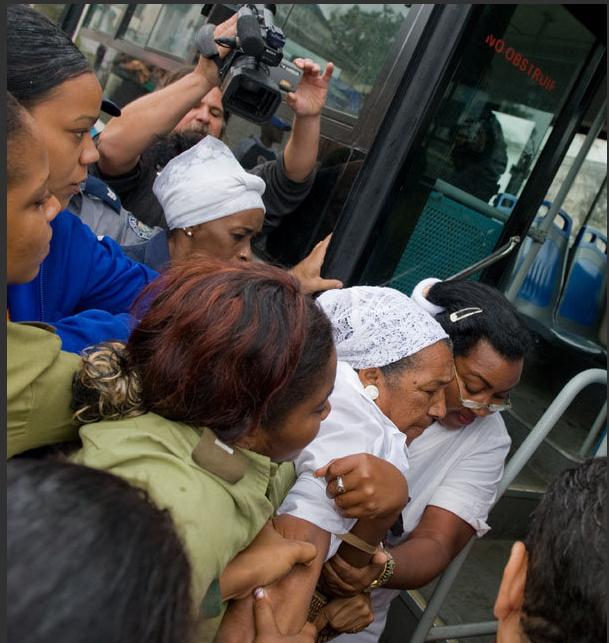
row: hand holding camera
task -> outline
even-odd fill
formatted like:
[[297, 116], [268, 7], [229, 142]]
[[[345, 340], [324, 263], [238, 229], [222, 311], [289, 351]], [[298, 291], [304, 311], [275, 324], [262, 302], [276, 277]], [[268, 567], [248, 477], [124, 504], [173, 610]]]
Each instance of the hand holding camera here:
[[[223, 96], [223, 103], [226, 109], [256, 123], [264, 123], [271, 119], [281, 101], [280, 89], [291, 91], [300, 75], [297, 67], [282, 64], [285, 37], [281, 29], [274, 25], [275, 5], [246, 4], [242, 5], [204, 5], [202, 13], [208, 16], [208, 22], [198, 32], [196, 41], [202, 56], [213, 59], [219, 67], [220, 85]], [[230, 27], [219, 36], [210, 26], [232, 14], [236, 15], [236, 33], [234, 38]]]

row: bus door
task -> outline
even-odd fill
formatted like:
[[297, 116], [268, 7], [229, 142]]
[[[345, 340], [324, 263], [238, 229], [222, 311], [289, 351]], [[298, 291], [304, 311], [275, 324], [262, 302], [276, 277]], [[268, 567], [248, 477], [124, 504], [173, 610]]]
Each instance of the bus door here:
[[[440, 15], [427, 42], [422, 40], [413, 58], [415, 69], [406, 70], [404, 82], [370, 151], [337, 226], [325, 267], [327, 276], [336, 276], [350, 283], [385, 284], [408, 293], [421, 278], [432, 276], [445, 279], [485, 257], [506, 240], [506, 233], [524, 235], [552, 179], [575, 131], [601, 64], [605, 47], [564, 5], [471, 5], [459, 37], [447, 42], [445, 53], [437, 36], [452, 37], [446, 23], [451, 7], [436, 7]], [[418, 76], [426, 75], [428, 85], [434, 78], [429, 68], [434, 60], [438, 67], [432, 89], [417, 82]], [[498, 201], [501, 194], [509, 194], [518, 204], [510, 212]]]

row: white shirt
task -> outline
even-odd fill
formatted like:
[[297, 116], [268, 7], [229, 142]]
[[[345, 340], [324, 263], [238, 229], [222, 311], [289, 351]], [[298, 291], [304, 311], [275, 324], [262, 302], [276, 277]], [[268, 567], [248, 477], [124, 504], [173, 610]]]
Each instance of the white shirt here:
[[[402, 542], [418, 524], [426, 507], [432, 505], [451, 511], [473, 527], [479, 537], [490, 529], [486, 522], [490, 510], [495, 500], [497, 488], [503, 474], [504, 462], [509, 450], [511, 441], [500, 413], [496, 413], [477, 419], [470, 425], [460, 429], [448, 429], [435, 422], [409, 445], [409, 492], [412, 499], [403, 512], [404, 534], [398, 539], [390, 539], [395, 543]], [[384, 628], [390, 601], [401, 592], [390, 589], [379, 589], [372, 593], [372, 604], [376, 620], [365, 630], [355, 635], [343, 635], [335, 639], [338, 643], [372, 643], [378, 640]]]
[[[405, 476], [408, 469], [408, 451], [406, 447], [406, 438], [366, 394], [357, 374], [347, 363], [339, 361], [334, 389], [330, 398], [331, 410], [327, 418], [322, 422], [318, 435], [301, 453], [295, 462], [298, 479], [276, 513], [288, 514], [304, 519], [333, 534], [342, 534], [351, 530], [357, 520], [346, 518], [339, 513], [333, 499], [326, 497], [326, 482], [324, 478], [315, 478], [313, 472], [331, 460], [358, 453], [367, 453], [384, 459], [396, 466]], [[335, 554], [342, 541], [332, 534], [328, 558]]]

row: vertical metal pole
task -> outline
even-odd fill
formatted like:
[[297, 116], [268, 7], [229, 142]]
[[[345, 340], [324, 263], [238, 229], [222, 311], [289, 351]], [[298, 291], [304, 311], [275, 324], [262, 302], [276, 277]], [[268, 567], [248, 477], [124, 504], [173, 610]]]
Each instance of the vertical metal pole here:
[[600, 412], [592, 426], [587, 436], [580, 449], [579, 453], [580, 457], [586, 457], [593, 446], [596, 439], [606, 421], [607, 415], [607, 402], [605, 402]]
[[606, 432], [602, 440], [595, 455], [597, 457], [607, 456], [607, 435]]
[[607, 176], [605, 176], [604, 180], [603, 180], [597, 193], [591, 205], [582, 225], [583, 226], [588, 224], [594, 212], [594, 210], [599, 201], [603, 191], [606, 187], [607, 183]]
[[76, 42], [79, 32], [84, 22], [87, 13], [90, 6], [90, 4], [85, 4], [80, 14], [78, 21], [71, 39], [72, 39], [72, 42]]
[[[544, 238], [546, 232], [554, 225], [554, 220], [575, 180], [578, 173], [581, 168], [592, 145], [599, 133], [605, 120], [607, 100], [605, 99], [576, 157], [551, 206], [539, 227], [539, 231]], [[514, 302], [528, 272], [543, 244], [541, 240], [533, 238], [531, 247], [506, 293], [507, 300]]]

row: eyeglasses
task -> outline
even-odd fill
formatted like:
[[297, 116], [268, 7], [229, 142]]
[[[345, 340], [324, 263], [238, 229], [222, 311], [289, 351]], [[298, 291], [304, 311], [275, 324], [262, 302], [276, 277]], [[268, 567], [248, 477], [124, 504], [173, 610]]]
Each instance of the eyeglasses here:
[[462, 393], [460, 378], [455, 368], [455, 378], [458, 387], [460, 402], [463, 407], [473, 410], [487, 410], [491, 412], [500, 412], [512, 408], [511, 400], [508, 398], [501, 404], [491, 404], [483, 403], [472, 400], [464, 399]]

